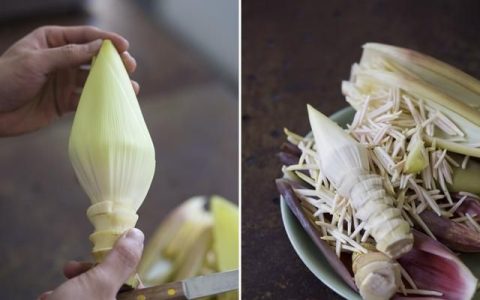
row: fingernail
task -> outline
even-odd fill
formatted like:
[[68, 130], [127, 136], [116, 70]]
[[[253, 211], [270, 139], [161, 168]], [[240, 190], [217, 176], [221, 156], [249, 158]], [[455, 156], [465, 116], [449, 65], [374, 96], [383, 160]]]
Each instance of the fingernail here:
[[135, 62], [136, 62], [136, 60], [130, 53], [126, 51], [125, 54], [127, 57]]
[[101, 46], [103, 41], [101, 40], [103, 39], [98, 39], [94, 41], [89, 44], [89, 47], [91, 51], [97, 51], [99, 50]]
[[143, 232], [136, 228], [131, 228], [127, 233], [125, 237], [134, 241], [139, 244], [142, 244], [144, 240], [144, 236]]
[[122, 59], [129, 73], [133, 73], [134, 72], [136, 68], [136, 63], [137, 65], [135, 58], [131, 56], [132, 55], [128, 52], [126, 51], [122, 53]]

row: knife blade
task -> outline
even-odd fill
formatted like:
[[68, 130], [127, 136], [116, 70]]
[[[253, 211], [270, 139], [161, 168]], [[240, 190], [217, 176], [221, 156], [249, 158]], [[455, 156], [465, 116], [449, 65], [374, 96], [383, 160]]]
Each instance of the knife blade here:
[[202, 276], [188, 278], [182, 281], [164, 284], [156, 286], [122, 292], [117, 295], [117, 299], [122, 300], [164, 300], [197, 299], [202, 297], [214, 295], [238, 289], [238, 278], [239, 280], [238, 270], [209, 274]]

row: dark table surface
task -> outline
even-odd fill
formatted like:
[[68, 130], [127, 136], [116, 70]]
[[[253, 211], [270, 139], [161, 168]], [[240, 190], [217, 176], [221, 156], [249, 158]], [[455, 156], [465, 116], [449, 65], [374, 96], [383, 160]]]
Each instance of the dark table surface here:
[[284, 139], [282, 128], [286, 127], [303, 135], [309, 129], [305, 104], [311, 103], [326, 114], [330, 114], [347, 105], [341, 94], [340, 87], [341, 80], [348, 79], [351, 64], [359, 60], [362, 43], [373, 41], [397, 45], [418, 50], [450, 63], [480, 78], [480, 39], [478, 34], [480, 27], [480, 2], [476, 1], [410, 1], [243, 1], [242, 46], [242, 235], [242, 287], [244, 299], [340, 299], [340, 297], [323, 284], [305, 267], [292, 248], [282, 225], [278, 194], [274, 185], [274, 178], [281, 176], [280, 165], [275, 155]]
[[[129, 40], [132, 55], [137, 59], [138, 67], [133, 77], [141, 84], [139, 99], [145, 119], [156, 148], [156, 172], [148, 195], [138, 213], [140, 217], [137, 226], [145, 232], [147, 241], [166, 214], [190, 196], [218, 194], [237, 202], [238, 190], [238, 106], [236, 91], [230, 85], [220, 81], [195, 50], [175, 38], [173, 34], [149, 18], [134, 1], [100, 0], [90, 2], [85, 12], [73, 12], [68, 14], [31, 17], [5, 22], [0, 27], [0, 53], [4, 51], [10, 44], [38, 26], [47, 24], [68, 25], [91, 24], [120, 33]], [[61, 271], [65, 262], [71, 259], [90, 260], [91, 242], [87, 239], [93, 228], [84, 214], [90, 202], [75, 178], [67, 153], [69, 134], [73, 117], [72, 113], [44, 129], [18, 137], [0, 139], [0, 281], [1, 299], [35, 299], [40, 293], [54, 288], [65, 280]]]

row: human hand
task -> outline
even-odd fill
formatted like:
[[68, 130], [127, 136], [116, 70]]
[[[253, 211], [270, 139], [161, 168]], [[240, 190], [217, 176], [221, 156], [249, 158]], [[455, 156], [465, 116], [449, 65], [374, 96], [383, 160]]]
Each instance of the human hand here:
[[41, 295], [37, 300], [58, 300], [69, 299], [74, 300], [78, 299], [107, 300], [111, 300], [116, 299], [116, 295], [124, 282], [135, 273], [136, 268], [140, 260], [143, 249], [144, 234], [139, 230], [135, 228], [130, 230], [117, 240], [116, 244], [108, 254], [103, 262], [93, 267], [91, 263], [83, 263], [72, 261], [66, 264], [64, 268], [64, 273], [68, 280], [52, 291], [46, 292]]
[[[79, 100], [80, 93], [88, 74], [88, 69], [81, 65], [89, 64], [93, 56], [96, 55], [101, 46], [102, 39], [110, 39], [120, 54], [128, 72], [132, 73], [136, 67], [136, 61], [127, 51], [129, 45], [127, 40], [115, 33], [104, 31], [91, 26], [64, 27], [56, 26], [45, 26], [35, 30], [21, 39], [9, 48], [0, 58], [0, 136], [8, 136], [21, 134], [38, 129], [48, 124], [58, 117], [67, 112], [75, 110]], [[139, 85], [132, 81], [135, 92], [138, 93]]]

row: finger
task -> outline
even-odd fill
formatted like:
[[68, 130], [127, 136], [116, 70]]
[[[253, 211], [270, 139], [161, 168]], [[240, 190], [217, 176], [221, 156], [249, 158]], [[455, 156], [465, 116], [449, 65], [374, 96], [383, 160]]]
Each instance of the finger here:
[[39, 300], [45, 300], [49, 298], [47, 297], [51, 294], [52, 294], [53, 291], [48, 291], [43, 293], [36, 299]]
[[138, 95], [139, 91], [140, 91], [140, 87], [138, 83], [135, 81], [131, 80], [132, 86], [136, 95]]
[[[71, 94], [69, 98], [69, 103], [67, 108], [66, 108], [65, 112], [69, 112], [74, 111], [77, 109], [81, 94], [83, 90], [83, 88], [79, 86], [71, 93]], [[140, 88], [139, 84], [135, 81], [131, 80], [131, 83], [133, 88], [136, 95], [138, 95]]]
[[[90, 71], [86, 69], [80, 68], [76, 71], [75, 76], [75, 88], [76, 86], [78, 92], [81, 93], [82, 90], [85, 85], [87, 79]], [[135, 81], [132, 80], [132, 86], [133, 86], [136, 93], [137, 94], [138, 94], [139, 88], [139, 84]]]
[[129, 52], [126, 51], [121, 54], [121, 56], [122, 60], [128, 73], [130, 74], [134, 73], [137, 66], [136, 60], [131, 56]]
[[98, 39], [110, 39], [120, 53], [121, 53], [127, 50], [129, 46], [129, 42], [124, 38], [116, 33], [105, 31], [93, 26], [73, 26], [69, 27], [55, 26], [46, 26], [39, 29], [46, 37], [48, 47], [60, 47], [69, 44], [79, 44], [88, 43]]
[[66, 278], [70, 279], [74, 277], [78, 276], [84, 273], [93, 267], [93, 264], [88, 262], [68, 261], [65, 265], [63, 269], [63, 272]]
[[140, 260], [143, 247], [144, 235], [140, 230], [133, 228], [120, 238], [117, 241], [114, 247], [108, 254], [103, 262], [77, 278], [84, 276], [85, 280], [89, 282], [95, 283], [100, 290], [107, 290], [115, 294], [129, 277], [133, 275]]
[[80, 98], [81, 92], [83, 90], [79, 89], [78, 91], [76, 90], [70, 97], [70, 104], [67, 112], [76, 111], [77, 109]]
[[[88, 77], [88, 71], [83, 70], [79, 70], [76, 75], [75, 82], [76, 80], [76, 85], [74, 90], [73, 91], [72, 96], [76, 99], [80, 96], [82, 92], [85, 85], [86, 80]], [[138, 94], [140, 90], [140, 86], [137, 81], [131, 80], [131, 83], [133, 88], [136, 95], [138, 95]], [[78, 101], [71, 101], [72, 107], [76, 107], [78, 103]]]
[[[89, 74], [91, 69], [91, 65], [81, 65], [75, 74], [75, 86], [78, 87], [83, 88], [84, 85]], [[128, 52], [124, 52], [121, 54], [121, 58], [123, 62], [128, 73], [132, 74], [135, 70], [137, 66], [136, 61]]]
[[83, 88], [85, 84], [87, 78], [89, 74], [89, 70], [84, 68], [79, 68], [75, 73], [75, 86], [79, 88]]
[[94, 55], [96, 55], [100, 48], [103, 41], [99, 39], [92, 42], [85, 44], [70, 44], [60, 47], [41, 50], [39, 63], [45, 64], [47, 72], [63, 68], [78, 66], [85, 63], [89, 62]]

